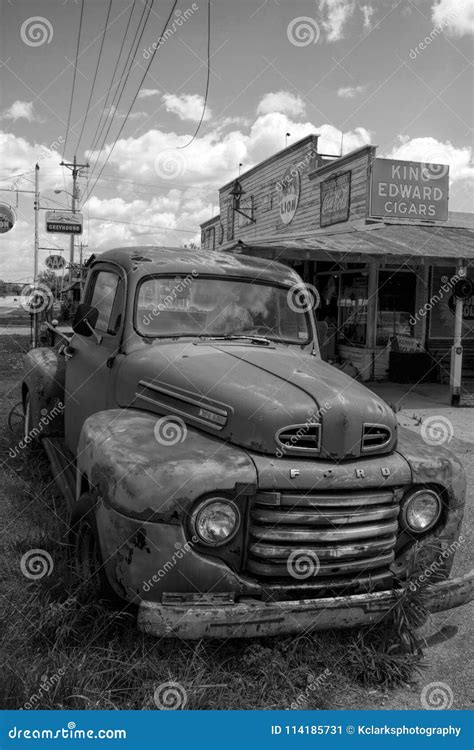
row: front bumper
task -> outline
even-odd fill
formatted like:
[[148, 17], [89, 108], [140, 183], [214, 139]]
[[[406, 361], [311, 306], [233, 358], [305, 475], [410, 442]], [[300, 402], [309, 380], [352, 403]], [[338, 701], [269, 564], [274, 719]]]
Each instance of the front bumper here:
[[[260, 602], [250, 599], [230, 604], [212, 603], [212, 596], [206, 602], [171, 604], [144, 601], [139, 605], [138, 628], [146, 633], [161, 637], [177, 637], [190, 640], [204, 638], [242, 638], [292, 634], [304, 631], [347, 628], [379, 622], [405, 595], [403, 590], [392, 590], [373, 593], [327, 598], [277, 602]], [[440, 582], [427, 588], [427, 601], [423, 603], [431, 613], [448, 610], [462, 605], [474, 599], [474, 570], [464, 576]]]

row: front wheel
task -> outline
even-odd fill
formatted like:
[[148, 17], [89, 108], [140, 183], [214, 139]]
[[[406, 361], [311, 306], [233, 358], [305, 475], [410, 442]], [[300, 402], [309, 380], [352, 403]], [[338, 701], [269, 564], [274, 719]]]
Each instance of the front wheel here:
[[92, 500], [89, 494], [83, 494], [72, 516], [70, 538], [74, 572], [85, 589], [90, 593], [93, 598], [113, 598], [113, 592], [108, 582], [105, 572], [100, 547], [97, 527]]

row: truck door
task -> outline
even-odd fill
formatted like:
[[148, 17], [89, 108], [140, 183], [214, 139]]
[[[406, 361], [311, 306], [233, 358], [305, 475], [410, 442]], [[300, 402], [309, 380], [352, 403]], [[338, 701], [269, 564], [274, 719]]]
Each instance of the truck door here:
[[65, 437], [67, 446], [75, 454], [81, 428], [83, 423], [88, 416], [111, 407], [114, 403], [112, 390], [115, 360], [119, 352], [124, 320], [125, 292], [125, 278], [115, 267], [104, 265], [95, 268], [88, 282], [84, 302], [96, 308], [99, 313], [95, 329], [96, 336], [86, 337], [75, 333], [66, 352]]

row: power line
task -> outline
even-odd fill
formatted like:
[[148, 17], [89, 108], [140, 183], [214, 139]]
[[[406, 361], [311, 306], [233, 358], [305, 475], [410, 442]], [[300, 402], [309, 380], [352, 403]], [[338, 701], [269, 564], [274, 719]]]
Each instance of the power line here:
[[[140, 44], [154, 1], [152, 0], [149, 5], [145, 4], [133, 39], [131, 44], [129, 53], [124, 65], [118, 85], [116, 89], [106, 117], [98, 140], [100, 140], [108, 119], [108, 125], [92, 169], [90, 174], [92, 175], [101, 155], [116, 114], [133, 65], [135, 55]], [[120, 91], [117, 99], [117, 93], [120, 85]], [[96, 147], [99, 145], [97, 140]], [[142, 27], [140, 32], [140, 25]]]
[[[99, 119], [94, 135], [91, 142], [92, 143], [90, 151], [93, 151], [100, 137], [98, 134], [110, 94], [113, 88], [113, 83], [117, 69], [123, 50], [130, 25], [135, 5], [136, 0], [134, 0], [122, 40], [117, 58], [114, 65], [112, 67], [113, 73], [110, 81], [102, 110]], [[120, 80], [117, 84], [117, 88], [120, 82]]]
[[90, 217], [89, 221], [97, 220], [107, 222], [117, 223], [135, 226], [145, 227], [169, 231], [179, 232], [183, 232], [195, 234], [199, 231], [178, 227], [172, 228], [159, 225], [154, 225], [131, 222], [100, 217]]
[[64, 159], [67, 143], [69, 132], [70, 122], [72, 110], [74, 95], [75, 86], [80, 43], [82, 28], [83, 15], [84, 7], [84, 0], [82, 0], [81, 5], [79, 28], [77, 40], [76, 53], [73, 77], [73, 85], [72, 87], [67, 123], [65, 140], [62, 157], [64, 161]]
[[197, 136], [203, 122], [206, 111], [210, 80], [210, 40], [211, 34], [210, 30], [211, 8], [211, 2], [208, 0], [208, 7], [207, 40], [207, 76], [205, 93], [203, 107], [200, 120], [199, 121], [195, 131], [188, 143], [183, 146], [178, 146], [177, 149], [185, 149], [191, 145]]
[[[153, 52], [131, 103], [125, 118], [122, 123], [122, 124], [109, 152], [91, 189], [88, 193], [84, 201], [84, 204], [93, 191], [110, 157], [121, 134], [137, 98], [139, 92], [147, 75], [159, 47], [157, 46]], [[174, 0], [173, 4], [160, 36], [161, 38], [163, 36], [177, 4], [177, 0]]]
[[108, 8], [104, 26], [104, 30], [102, 34], [98, 58], [93, 79], [91, 90], [86, 108], [86, 112], [83, 119], [80, 134], [76, 146], [75, 153], [78, 153], [80, 144], [89, 112], [90, 106], [98, 72], [104, 43], [108, 27], [108, 23], [112, 6], [112, 0], [109, 0]]

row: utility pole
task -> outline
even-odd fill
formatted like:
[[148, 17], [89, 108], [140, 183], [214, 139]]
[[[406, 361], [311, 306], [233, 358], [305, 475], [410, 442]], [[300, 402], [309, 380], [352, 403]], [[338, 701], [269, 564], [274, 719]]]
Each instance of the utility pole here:
[[[80, 170], [84, 168], [89, 168], [89, 164], [78, 164], [77, 161], [76, 155], [74, 155], [73, 163], [66, 163], [62, 161], [60, 165], [68, 168], [72, 171], [73, 187], [71, 201], [71, 208], [73, 215], [76, 211], [76, 200], [78, 193], [77, 180]], [[71, 233], [70, 240], [70, 264], [69, 283], [72, 283], [73, 274], [74, 254], [75, 250], [74, 245], [74, 235]]]
[[[35, 164], [35, 190], [19, 190], [15, 188], [8, 189], [8, 192], [16, 192], [17, 196], [17, 206], [18, 204], [18, 193], [26, 193], [34, 195], [34, 261], [33, 284], [33, 290], [32, 294], [34, 295], [37, 288], [38, 280], [39, 245], [39, 215], [40, 207], [39, 176], [39, 164]], [[38, 321], [38, 316], [34, 312], [32, 322], [32, 347], [38, 346], [38, 334], [39, 330]], [[7, 192], [7, 190], [2, 188], [1, 192]]]
[[[35, 185], [34, 208], [34, 266], [33, 287], [36, 291], [38, 280], [38, 270], [39, 248], [39, 212], [40, 208], [39, 179], [39, 164], [36, 162], [35, 169]], [[33, 314], [33, 346], [34, 348], [38, 346], [38, 314]]]

